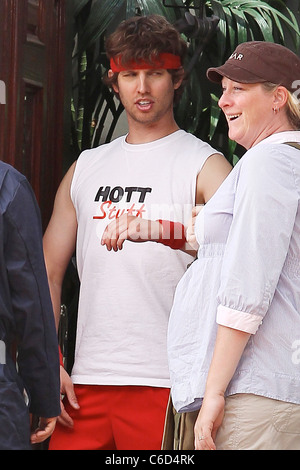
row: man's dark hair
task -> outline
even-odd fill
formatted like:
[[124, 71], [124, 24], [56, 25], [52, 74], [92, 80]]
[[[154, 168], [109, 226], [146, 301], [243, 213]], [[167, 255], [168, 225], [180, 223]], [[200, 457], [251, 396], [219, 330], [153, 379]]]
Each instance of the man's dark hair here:
[[[181, 63], [183, 64], [187, 49], [187, 45], [173, 25], [170, 24], [164, 17], [157, 15], [150, 15], [145, 17], [133, 17], [122, 22], [114, 32], [106, 39], [106, 53], [109, 59], [119, 56], [122, 58], [121, 62], [124, 66], [132, 61], [138, 62], [143, 61], [151, 63], [151, 59], [156, 57], [163, 53], [169, 53], [177, 55], [181, 58]], [[184, 77], [184, 70], [182, 66], [181, 68], [173, 70], [168, 70], [171, 75], [174, 84]], [[117, 82], [118, 73], [114, 73], [113, 77], [104, 77], [105, 84], [110, 87]], [[174, 103], [178, 102], [183, 92], [183, 84], [174, 92]]]

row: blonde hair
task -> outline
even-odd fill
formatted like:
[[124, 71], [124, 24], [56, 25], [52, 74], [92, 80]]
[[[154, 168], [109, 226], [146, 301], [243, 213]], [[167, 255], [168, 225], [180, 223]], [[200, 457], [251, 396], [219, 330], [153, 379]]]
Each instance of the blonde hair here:
[[299, 99], [295, 96], [295, 93], [288, 92], [289, 96], [287, 103], [287, 114], [288, 118], [292, 125], [296, 130], [300, 129], [300, 103]]
[[[300, 130], [300, 102], [296, 95], [288, 90], [288, 97], [285, 109], [287, 116], [288, 119], [292, 127], [296, 130]], [[276, 89], [279, 85], [273, 83], [267, 82], [261, 83], [266, 90], [267, 91], [272, 92], [276, 90]]]

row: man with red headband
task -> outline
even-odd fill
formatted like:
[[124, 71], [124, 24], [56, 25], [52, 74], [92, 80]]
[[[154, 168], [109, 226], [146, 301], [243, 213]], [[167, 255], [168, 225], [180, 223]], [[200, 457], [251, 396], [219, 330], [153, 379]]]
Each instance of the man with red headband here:
[[130, 18], [122, 23], [107, 40], [106, 47], [110, 63], [107, 81], [124, 105], [128, 123], [128, 134], [100, 147], [83, 152], [70, 169], [59, 188], [52, 217], [44, 237], [45, 256], [54, 307], [58, 325], [61, 285], [67, 265], [76, 247], [76, 257], [80, 283], [80, 293], [75, 358], [71, 379], [61, 366], [61, 389], [65, 396], [62, 415], [50, 443], [50, 449], [160, 449], [170, 386], [166, 343], [168, 319], [176, 284], [193, 258], [185, 241], [184, 232], [194, 204], [203, 204], [210, 198], [232, 168], [225, 159], [207, 144], [179, 129], [174, 119], [173, 105], [182, 92], [184, 56], [187, 47], [174, 27], [161, 16]]

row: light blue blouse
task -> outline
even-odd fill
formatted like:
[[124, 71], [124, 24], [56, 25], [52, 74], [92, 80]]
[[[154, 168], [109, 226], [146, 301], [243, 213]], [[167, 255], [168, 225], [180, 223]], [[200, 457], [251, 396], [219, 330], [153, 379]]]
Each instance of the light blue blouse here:
[[218, 324], [252, 333], [226, 394], [249, 393], [300, 404], [300, 214], [299, 210], [300, 188], [300, 151], [285, 144], [285, 142], [300, 142], [300, 131], [274, 134], [247, 151], [212, 198], [207, 203], [196, 219], [195, 231], [199, 245], [198, 258], [190, 267], [178, 284], [170, 317], [168, 335], [168, 349], [173, 403], [177, 411], [185, 411], [199, 408], [204, 394], [206, 379], [212, 356]]

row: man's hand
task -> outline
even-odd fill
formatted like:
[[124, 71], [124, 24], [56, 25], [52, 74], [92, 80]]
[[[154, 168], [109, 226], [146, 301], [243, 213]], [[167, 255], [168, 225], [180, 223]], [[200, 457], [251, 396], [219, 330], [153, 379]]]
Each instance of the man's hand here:
[[[73, 384], [70, 377], [63, 367], [61, 365], [60, 369], [61, 391], [61, 395], [65, 395], [67, 398], [70, 404], [74, 409], [78, 410], [80, 407], [78, 403]], [[58, 418], [59, 423], [65, 426], [69, 427], [73, 427], [73, 421], [69, 414], [66, 411], [62, 401], [61, 402], [61, 414]]]
[[116, 219], [107, 226], [102, 236], [101, 245], [106, 246], [109, 251], [113, 250], [117, 251], [122, 249], [124, 241], [128, 240], [136, 242], [155, 241], [159, 240], [162, 232], [161, 224], [157, 221], [148, 220], [125, 214]]
[[44, 441], [51, 436], [55, 428], [57, 417], [52, 417], [54, 418], [41, 418], [40, 417], [38, 426], [31, 434], [31, 444], [36, 444], [40, 443]]

